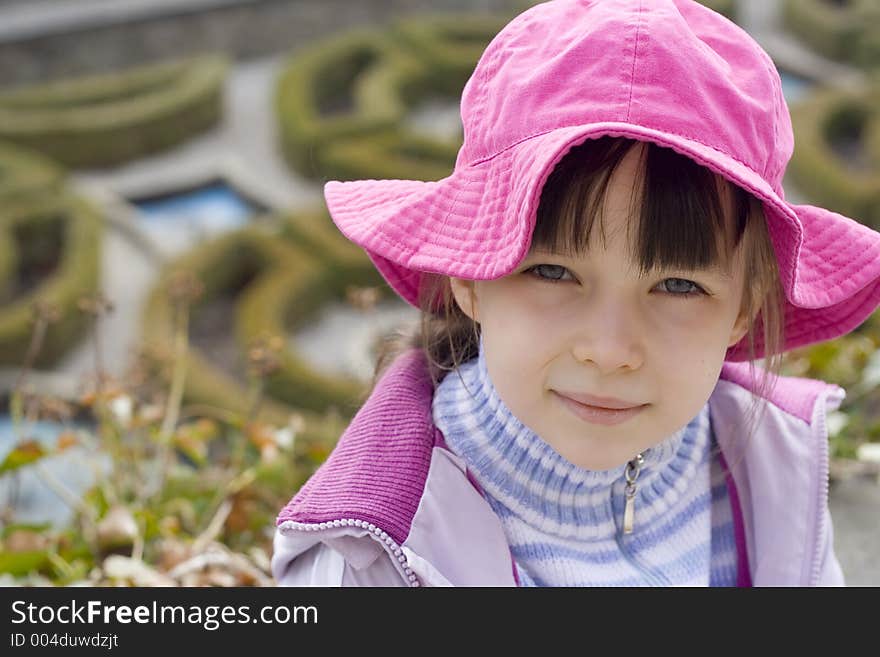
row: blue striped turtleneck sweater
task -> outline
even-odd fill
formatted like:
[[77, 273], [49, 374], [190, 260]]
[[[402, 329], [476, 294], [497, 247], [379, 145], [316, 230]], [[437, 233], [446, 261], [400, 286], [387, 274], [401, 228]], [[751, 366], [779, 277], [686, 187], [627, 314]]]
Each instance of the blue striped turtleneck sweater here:
[[504, 527], [522, 586], [639, 586], [643, 585], [732, 586], [736, 583], [736, 553], [731, 510], [727, 490], [715, 452], [707, 405], [683, 429], [643, 453], [644, 461], [637, 482], [634, 531], [628, 535], [621, 532], [624, 509], [625, 465], [611, 470], [593, 471], [574, 466], [516, 418], [499, 398], [488, 374], [481, 343], [480, 355], [467, 363], [445, 377], [435, 392], [432, 409], [434, 422], [443, 433], [449, 449], [462, 458]]

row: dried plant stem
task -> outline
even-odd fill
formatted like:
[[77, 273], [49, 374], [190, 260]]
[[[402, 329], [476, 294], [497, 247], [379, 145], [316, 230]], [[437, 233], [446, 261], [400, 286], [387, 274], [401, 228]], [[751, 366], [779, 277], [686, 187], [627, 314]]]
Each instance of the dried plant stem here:
[[209, 417], [231, 425], [235, 425], [242, 420], [242, 415], [236, 412], [213, 406], [206, 404], [194, 404], [186, 406], [181, 409], [180, 420], [194, 418]]
[[93, 337], [96, 379], [96, 396], [100, 399], [104, 374], [102, 359], [102, 344], [100, 330], [100, 314], [94, 323], [93, 330]]
[[49, 319], [45, 314], [37, 312], [36, 325], [30, 341], [23, 365], [20, 371], [15, 384], [14, 390], [18, 391], [22, 389], [40, 351], [44, 342], [49, 323]]
[[196, 538], [192, 545], [192, 550], [193, 554], [197, 554], [203, 551], [219, 534], [228, 516], [232, 509], [232, 502], [228, 499], [224, 499], [220, 506], [214, 514], [205, 530]]
[[[94, 411], [99, 423], [98, 428], [101, 444], [109, 448], [111, 459], [111, 469], [115, 469], [117, 465], [125, 462], [120, 437], [113, 422], [112, 415], [109, 411], [104, 396], [104, 383], [105, 373], [102, 366], [102, 343], [100, 337], [100, 321], [101, 313], [97, 312], [95, 316], [93, 331], [94, 361], [95, 374]], [[121, 475], [115, 481], [111, 478], [103, 479], [101, 488], [109, 504], [113, 505], [118, 503], [121, 497], [118, 487], [122, 487], [120, 483], [122, 479]]]
[[145, 527], [139, 527], [139, 530], [134, 538], [132, 553], [131, 558], [136, 561], [143, 561], [143, 557], [145, 545], [145, 541], [144, 537], [145, 533]]
[[160, 491], [164, 483], [165, 477], [172, 465], [174, 453], [173, 444], [173, 434], [179, 419], [183, 396], [187, 370], [189, 305], [185, 302], [177, 302], [175, 307], [173, 363], [171, 387], [158, 439], [160, 452], [158, 458], [159, 468], [154, 485], [145, 495], [145, 499], [149, 499]]
[[96, 522], [97, 518], [94, 509], [87, 505], [62, 482], [58, 479], [40, 462], [34, 463], [36, 475], [70, 507], [80, 513], [82, 517], [90, 523]]
[[177, 308], [174, 335], [174, 363], [171, 388], [161, 429], [162, 438], [169, 438], [177, 424], [181, 406], [186, 375], [186, 357], [188, 350], [188, 304], [180, 303]]

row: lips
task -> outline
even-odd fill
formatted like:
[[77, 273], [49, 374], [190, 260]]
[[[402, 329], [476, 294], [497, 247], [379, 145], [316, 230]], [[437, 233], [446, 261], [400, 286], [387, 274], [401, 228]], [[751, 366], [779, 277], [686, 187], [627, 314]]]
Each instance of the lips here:
[[617, 398], [597, 396], [579, 393], [574, 393], [563, 391], [555, 391], [557, 394], [582, 404], [602, 409], [623, 410], [636, 408], [645, 404], [628, 402]]
[[551, 391], [564, 407], [577, 417], [582, 420], [592, 424], [606, 425], [610, 426], [625, 422], [637, 416], [647, 408], [649, 404], [639, 404], [635, 405], [615, 398], [605, 398], [586, 395], [576, 395], [577, 398], [590, 400], [595, 403], [610, 404], [616, 404], [618, 408], [594, 405], [578, 401], [566, 394], [555, 391]]

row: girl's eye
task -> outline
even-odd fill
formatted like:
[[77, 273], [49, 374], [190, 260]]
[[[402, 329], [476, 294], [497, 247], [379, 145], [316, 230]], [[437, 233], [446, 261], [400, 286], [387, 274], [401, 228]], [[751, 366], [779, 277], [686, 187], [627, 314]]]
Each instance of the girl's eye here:
[[693, 282], [685, 279], [675, 278], [666, 278], [659, 284], [667, 292], [674, 296], [683, 297], [702, 295], [707, 294], [700, 286]]
[[543, 264], [539, 264], [529, 268], [524, 272], [533, 272], [540, 279], [552, 282], [562, 282], [566, 279], [563, 278], [568, 271], [566, 268], [559, 265]]

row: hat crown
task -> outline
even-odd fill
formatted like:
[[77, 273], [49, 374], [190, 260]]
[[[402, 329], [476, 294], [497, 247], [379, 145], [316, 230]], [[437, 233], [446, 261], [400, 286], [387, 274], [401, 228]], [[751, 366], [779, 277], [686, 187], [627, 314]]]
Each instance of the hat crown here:
[[777, 192], [794, 145], [789, 113], [783, 97], [779, 76], [770, 58], [750, 36], [726, 18], [692, 0], [554, 0], [527, 9], [501, 30], [487, 47], [463, 91], [461, 104], [464, 138], [456, 166], [478, 162], [528, 138], [561, 127], [600, 123], [626, 123], [686, 137], [729, 155], [762, 176]]

